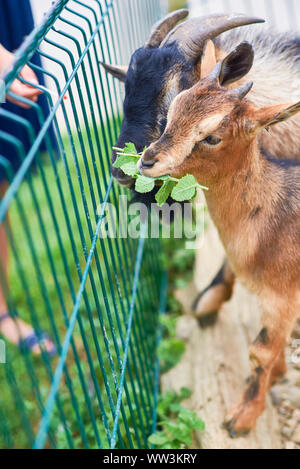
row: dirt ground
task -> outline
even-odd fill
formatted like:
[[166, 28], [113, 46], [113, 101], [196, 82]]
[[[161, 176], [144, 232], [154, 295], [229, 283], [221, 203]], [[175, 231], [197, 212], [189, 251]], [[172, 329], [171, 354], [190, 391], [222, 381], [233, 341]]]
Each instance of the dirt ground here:
[[194, 281], [187, 289], [177, 291], [176, 296], [182, 305], [183, 313], [177, 324], [177, 334], [186, 344], [186, 350], [179, 364], [162, 377], [162, 390], [171, 389], [179, 390], [183, 386], [190, 388], [193, 392], [191, 397], [185, 404], [192, 409], [206, 422], [206, 432], [196, 435], [195, 447], [207, 449], [300, 449], [300, 319], [296, 326], [287, 349], [288, 372], [284, 380], [274, 386], [267, 399], [266, 410], [258, 420], [256, 427], [248, 436], [235, 439], [230, 438], [221, 425], [227, 410], [239, 398], [245, 387], [245, 381], [250, 371], [248, 356], [248, 348], [260, 329], [261, 313], [256, 300], [243, 286], [237, 283], [232, 299], [221, 308], [218, 320], [214, 326], [202, 330], [192, 313], [191, 304], [197, 293], [205, 287], [221, 265], [224, 253], [215, 229], [210, 221], [203, 242], [199, 241], [199, 248], [196, 252], [196, 263]]
[[288, 372], [285, 378], [279, 383], [274, 386], [271, 391], [271, 395], [273, 403], [276, 407], [278, 412], [281, 434], [282, 447], [286, 449], [300, 449], [300, 318], [295, 327], [290, 341], [286, 353], [288, 361]]

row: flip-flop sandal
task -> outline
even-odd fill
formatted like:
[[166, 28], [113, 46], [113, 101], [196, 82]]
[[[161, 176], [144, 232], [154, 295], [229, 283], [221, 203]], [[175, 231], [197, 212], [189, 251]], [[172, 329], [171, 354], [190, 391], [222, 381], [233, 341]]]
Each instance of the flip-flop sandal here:
[[45, 350], [45, 354], [46, 352], [50, 358], [56, 355], [57, 353], [57, 349], [55, 345], [48, 334], [42, 331], [38, 334], [35, 332], [31, 333], [30, 335], [19, 341], [19, 347], [22, 352], [31, 351], [37, 345], [46, 347], [45, 346], [45, 341], [47, 340], [51, 342], [52, 342], [52, 348], [49, 350]]
[[9, 313], [7, 312], [1, 315], [0, 316], [0, 323], [7, 319], [11, 317]]
[[[23, 351], [32, 351], [33, 348], [37, 345], [43, 346], [44, 345], [46, 340], [48, 340], [53, 343], [52, 344], [52, 348], [48, 351], [47, 352], [49, 357], [54, 357], [57, 353], [57, 349], [55, 345], [48, 334], [42, 331], [41, 331], [38, 336], [36, 332], [31, 333], [30, 335], [25, 338], [20, 340], [18, 345], [22, 352]], [[11, 316], [8, 312], [3, 314], [0, 317], [0, 323], [9, 318], [11, 318]]]

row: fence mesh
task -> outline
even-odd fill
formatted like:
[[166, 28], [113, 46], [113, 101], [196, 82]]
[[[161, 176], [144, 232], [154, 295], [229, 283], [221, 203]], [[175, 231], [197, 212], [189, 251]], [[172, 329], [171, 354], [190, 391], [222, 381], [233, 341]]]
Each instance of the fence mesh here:
[[[18, 97], [25, 104], [31, 104], [38, 125], [37, 130], [26, 116], [19, 116], [0, 106], [0, 116], [8, 125], [7, 129], [20, 129], [24, 138], [18, 138], [13, 131], [0, 129], [0, 140], [18, 163], [18, 170], [14, 169], [7, 154], [0, 154], [0, 167], [8, 183], [1, 182], [2, 196], [0, 206], [1, 242], [9, 244], [9, 263], [5, 252], [1, 252], [0, 278], [2, 295], [17, 329], [19, 317], [31, 324], [39, 338], [45, 330], [55, 342], [57, 353], [52, 359], [44, 348], [40, 356], [35, 356], [24, 347], [17, 347], [5, 341], [5, 363], [0, 363], [0, 448], [118, 448], [148, 447], [147, 438], [154, 428], [158, 379], [156, 352], [159, 313], [164, 310], [166, 281], [159, 257], [160, 243], [159, 239], [110, 237], [106, 238], [99, 236], [108, 206], [116, 207], [116, 217], [121, 216], [120, 199], [127, 192], [111, 180], [109, 155], [120, 131], [122, 90], [119, 84], [102, 70], [99, 62], [126, 63], [132, 51], [143, 44], [153, 23], [161, 16], [160, 0], [89, 0], [61, 0], [55, 2], [40, 26], [35, 29], [16, 52], [13, 70], [6, 77], [0, 92], [17, 97], [8, 91], [10, 84], [19, 74], [25, 64], [44, 77], [48, 90], [43, 88], [43, 96], [36, 104]], [[47, 102], [48, 112], [40, 105], [43, 98]], [[42, 59], [42, 64], [33, 58], [37, 55]]]

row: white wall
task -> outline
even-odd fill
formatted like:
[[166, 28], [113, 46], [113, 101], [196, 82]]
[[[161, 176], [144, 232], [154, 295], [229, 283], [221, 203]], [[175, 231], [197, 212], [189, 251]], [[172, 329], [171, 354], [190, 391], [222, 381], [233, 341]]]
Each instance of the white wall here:
[[228, 12], [245, 13], [264, 18], [269, 23], [275, 25], [277, 29], [283, 31], [292, 29], [296, 30], [300, 30], [300, 0], [189, 0], [189, 5], [192, 15], [195, 16], [215, 13]]
[[51, 6], [52, 2], [52, 0], [30, 0], [33, 13], [36, 24], [38, 23], [42, 20], [44, 12], [47, 12]]

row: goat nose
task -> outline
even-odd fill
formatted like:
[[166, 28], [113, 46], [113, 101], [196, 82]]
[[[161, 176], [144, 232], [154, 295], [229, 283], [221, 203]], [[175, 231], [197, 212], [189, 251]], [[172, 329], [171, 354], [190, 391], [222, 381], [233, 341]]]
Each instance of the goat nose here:
[[142, 159], [141, 162], [141, 168], [144, 169], [149, 169], [153, 167], [156, 162], [157, 161], [151, 160], [146, 160]]

